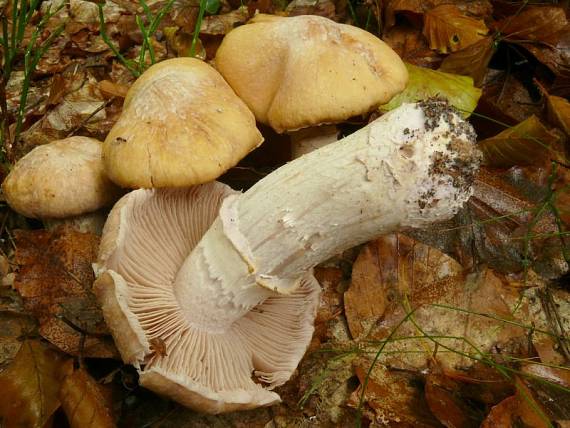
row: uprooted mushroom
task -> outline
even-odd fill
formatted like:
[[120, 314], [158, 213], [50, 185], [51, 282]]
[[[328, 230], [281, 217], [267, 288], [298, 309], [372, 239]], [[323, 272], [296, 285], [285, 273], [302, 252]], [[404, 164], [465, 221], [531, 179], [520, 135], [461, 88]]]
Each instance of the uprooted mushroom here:
[[472, 127], [443, 101], [431, 101], [401, 106], [340, 141], [314, 151], [274, 171], [241, 195], [216, 182], [185, 190], [136, 190], [123, 197], [115, 206], [106, 225], [96, 269], [98, 276], [95, 289], [123, 360], [138, 367], [142, 385], [200, 411], [215, 413], [273, 404], [281, 399], [272, 389], [288, 380], [302, 357], [311, 338], [319, 288], [312, 274], [312, 267], [343, 250], [402, 227], [422, 227], [451, 217], [471, 195], [471, 188], [480, 159]]

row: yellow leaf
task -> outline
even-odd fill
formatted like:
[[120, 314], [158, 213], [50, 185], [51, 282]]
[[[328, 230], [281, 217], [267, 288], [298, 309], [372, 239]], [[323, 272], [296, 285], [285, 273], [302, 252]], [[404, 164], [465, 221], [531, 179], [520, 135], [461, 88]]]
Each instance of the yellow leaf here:
[[396, 96], [388, 103], [380, 106], [379, 109], [383, 112], [391, 110], [406, 102], [417, 102], [432, 97], [438, 97], [445, 98], [451, 105], [459, 110], [464, 117], [468, 117], [476, 107], [482, 92], [480, 89], [473, 86], [473, 81], [470, 77], [447, 73], [413, 65], [406, 63], [409, 77], [405, 90]]
[[41, 428], [60, 405], [58, 394], [63, 379], [72, 369], [72, 359], [66, 359], [64, 355], [51, 350], [38, 341], [30, 340], [24, 343], [13, 362], [5, 371], [0, 374], [0, 419], [4, 428], [14, 428], [18, 427], [33, 428]]
[[66, 377], [61, 388], [60, 393], [61, 402], [71, 428], [111, 428], [116, 427], [109, 406], [113, 403], [108, 403], [103, 393], [102, 388], [85, 370], [80, 368], [70, 375]]
[[549, 131], [540, 121], [537, 117], [533, 115], [517, 125], [507, 129], [495, 136], [481, 141], [479, 145], [485, 156], [485, 160], [488, 165], [496, 167], [510, 167], [516, 165], [520, 166], [525, 165], [537, 164], [547, 159], [555, 158], [559, 155], [553, 150], [554, 145], [559, 141], [559, 137], [555, 134]]
[[487, 34], [488, 29], [483, 21], [472, 18], [462, 14], [459, 8], [452, 4], [443, 4], [428, 11], [424, 16], [424, 26], [423, 33], [429, 41], [430, 48], [438, 50], [442, 53], [453, 52], [463, 49], [481, 40]]
[[564, 98], [556, 96], [548, 95], [547, 98], [547, 102], [548, 118], [551, 123], [561, 129], [565, 132], [567, 136], [570, 136], [570, 102]]

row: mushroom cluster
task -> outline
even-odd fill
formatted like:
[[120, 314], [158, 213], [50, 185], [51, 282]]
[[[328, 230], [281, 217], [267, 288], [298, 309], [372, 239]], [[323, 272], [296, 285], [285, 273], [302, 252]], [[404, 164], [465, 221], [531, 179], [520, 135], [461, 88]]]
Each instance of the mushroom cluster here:
[[[327, 126], [370, 111], [403, 90], [408, 77], [402, 60], [384, 43], [365, 31], [312, 15], [287, 18], [260, 15], [226, 35], [215, 59], [217, 69], [194, 58], [169, 59], [149, 68], [128, 91], [120, 118], [103, 143], [84, 137], [74, 137], [36, 148], [17, 164], [2, 186], [8, 202], [18, 213], [37, 218], [57, 218], [81, 215], [115, 202], [122, 193], [118, 186], [135, 189], [116, 202], [105, 223], [97, 262], [94, 289], [123, 360], [137, 367], [142, 385], [199, 411], [214, 413], [271, 405], [281, 399], [273, 389], [290, 379], [310, 342], [321, 288], [312, 274], [313, 267], [341, 251], [402, 227], [419, 227], [451, 217], [471, 195], [471, 186], [480, 160], [472, 127], [444, 102], [437, 100], [403, 105], [342, 140], [322, 147], [336, 138], [336, 130]], [[256, 119], [280, 132], [296, 132], [293, 139], [308, 140], [316, 149], [277, 169], [242, 194], [214, 180], [264, 141], [256, 126]]]

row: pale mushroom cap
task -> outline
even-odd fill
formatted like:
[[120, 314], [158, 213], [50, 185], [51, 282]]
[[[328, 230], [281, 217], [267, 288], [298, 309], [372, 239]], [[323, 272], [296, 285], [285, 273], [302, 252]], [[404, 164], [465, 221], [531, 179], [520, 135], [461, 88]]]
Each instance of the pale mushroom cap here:
[[215, 69], [200, 60], [188, 58], [177, 58], [161, 62], [149, 68], [128, 91], [120, 118], [108, 135], [104, 144], [104, 160], [107, 173], [113, 181], [124, 187], [183, 187], [211, 181], [233, 166], [249, 152], [262, 143], [263, 139], [256, 127], [254, 116]]
[[102, 159], [102, 143], [94, 138], [75, 136], [36, 147], [16, 163], [2, 185], [3, 192], [10, 207], [24, 216], [34, 218], [65, 218], [89, 213], [111, 204], [120, 196], [121, 191], [105, 176]]
[[386, 102], [405, 88], [408, 76], [405, 65], [396, 53], [385, 43], [371, 34], [357, 27], [338, 23], [319, 16], [280, 17], [260, 14], [253, 18], [248, 24], [232, 30], [224, 39], [216, 54], [216, 67], [236, 92], [246, 103], [254, 113], [258, 121], [271, 125], [278, 133], [326, 123], [336, 123], [355, 115], [363, 114]]
[[[269, 405], [280, 401], [279, 396], [251, 379], [255, 375], [270, 388], [284, 383], [292, 374], [310, 342], [320, 289], [319, 285], [310, 273], [304, 277], [299, 288], [289, 295], [272, 295], [236, 321], [225, 331], [204, 328], [188, 322], [173, 291], [173, 285], [178, 272], [184, 261], [217, 216], [222, 200], [235, 192], [223, 184], [214, 182], [187, 189], [136, 190], [123, 197], [112, 210], [106, 223], [96, 267], [99, 275], [94, 287], [107, 322], [124, 361], [138, 366], [142, 385], [199, 411], [217, 413]], [[153, 352], [153, 344], [162, 343], [167, 353]], [[232, 297], [228, 294], [219, 294], [220, 303]]]

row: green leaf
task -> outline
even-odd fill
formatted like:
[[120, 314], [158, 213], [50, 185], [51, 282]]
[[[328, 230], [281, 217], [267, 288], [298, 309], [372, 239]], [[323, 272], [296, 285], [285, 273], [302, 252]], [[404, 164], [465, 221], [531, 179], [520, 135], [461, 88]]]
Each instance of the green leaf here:
[[473, 85], [473, 78], [466, 76], [462, 76], [429, 69], [406, 63], [409, 75], [409, 79], [408, 84], [405, 90], [391, 100], [390, 102], [379, 107], [380, 111], [385, 112], [399, 107], [402, 103], [409, 102], [415, 102], [437, 96], [447, 99], [451, 105], [455, 107], [462, 113], [464, 117], [468, 117], [476, 107], [482, 91]]
[[510, 167], [516, 165], [535, 165], [549, 159], [559, 159], [559, 154], [555, 148], [559, 140], [559, 136], [549, 131], [540, 121], [537, 117], [533, 115], [517, 125], [507, 129], [495, 136], [484, 140], [479, 143], [480, 148], [484, 154], [486, 164], [495, 167]]
[[205, 10], [208, 14], [212, 15], [217, 13], [220, 7], [220, 0], [206, 0]]

